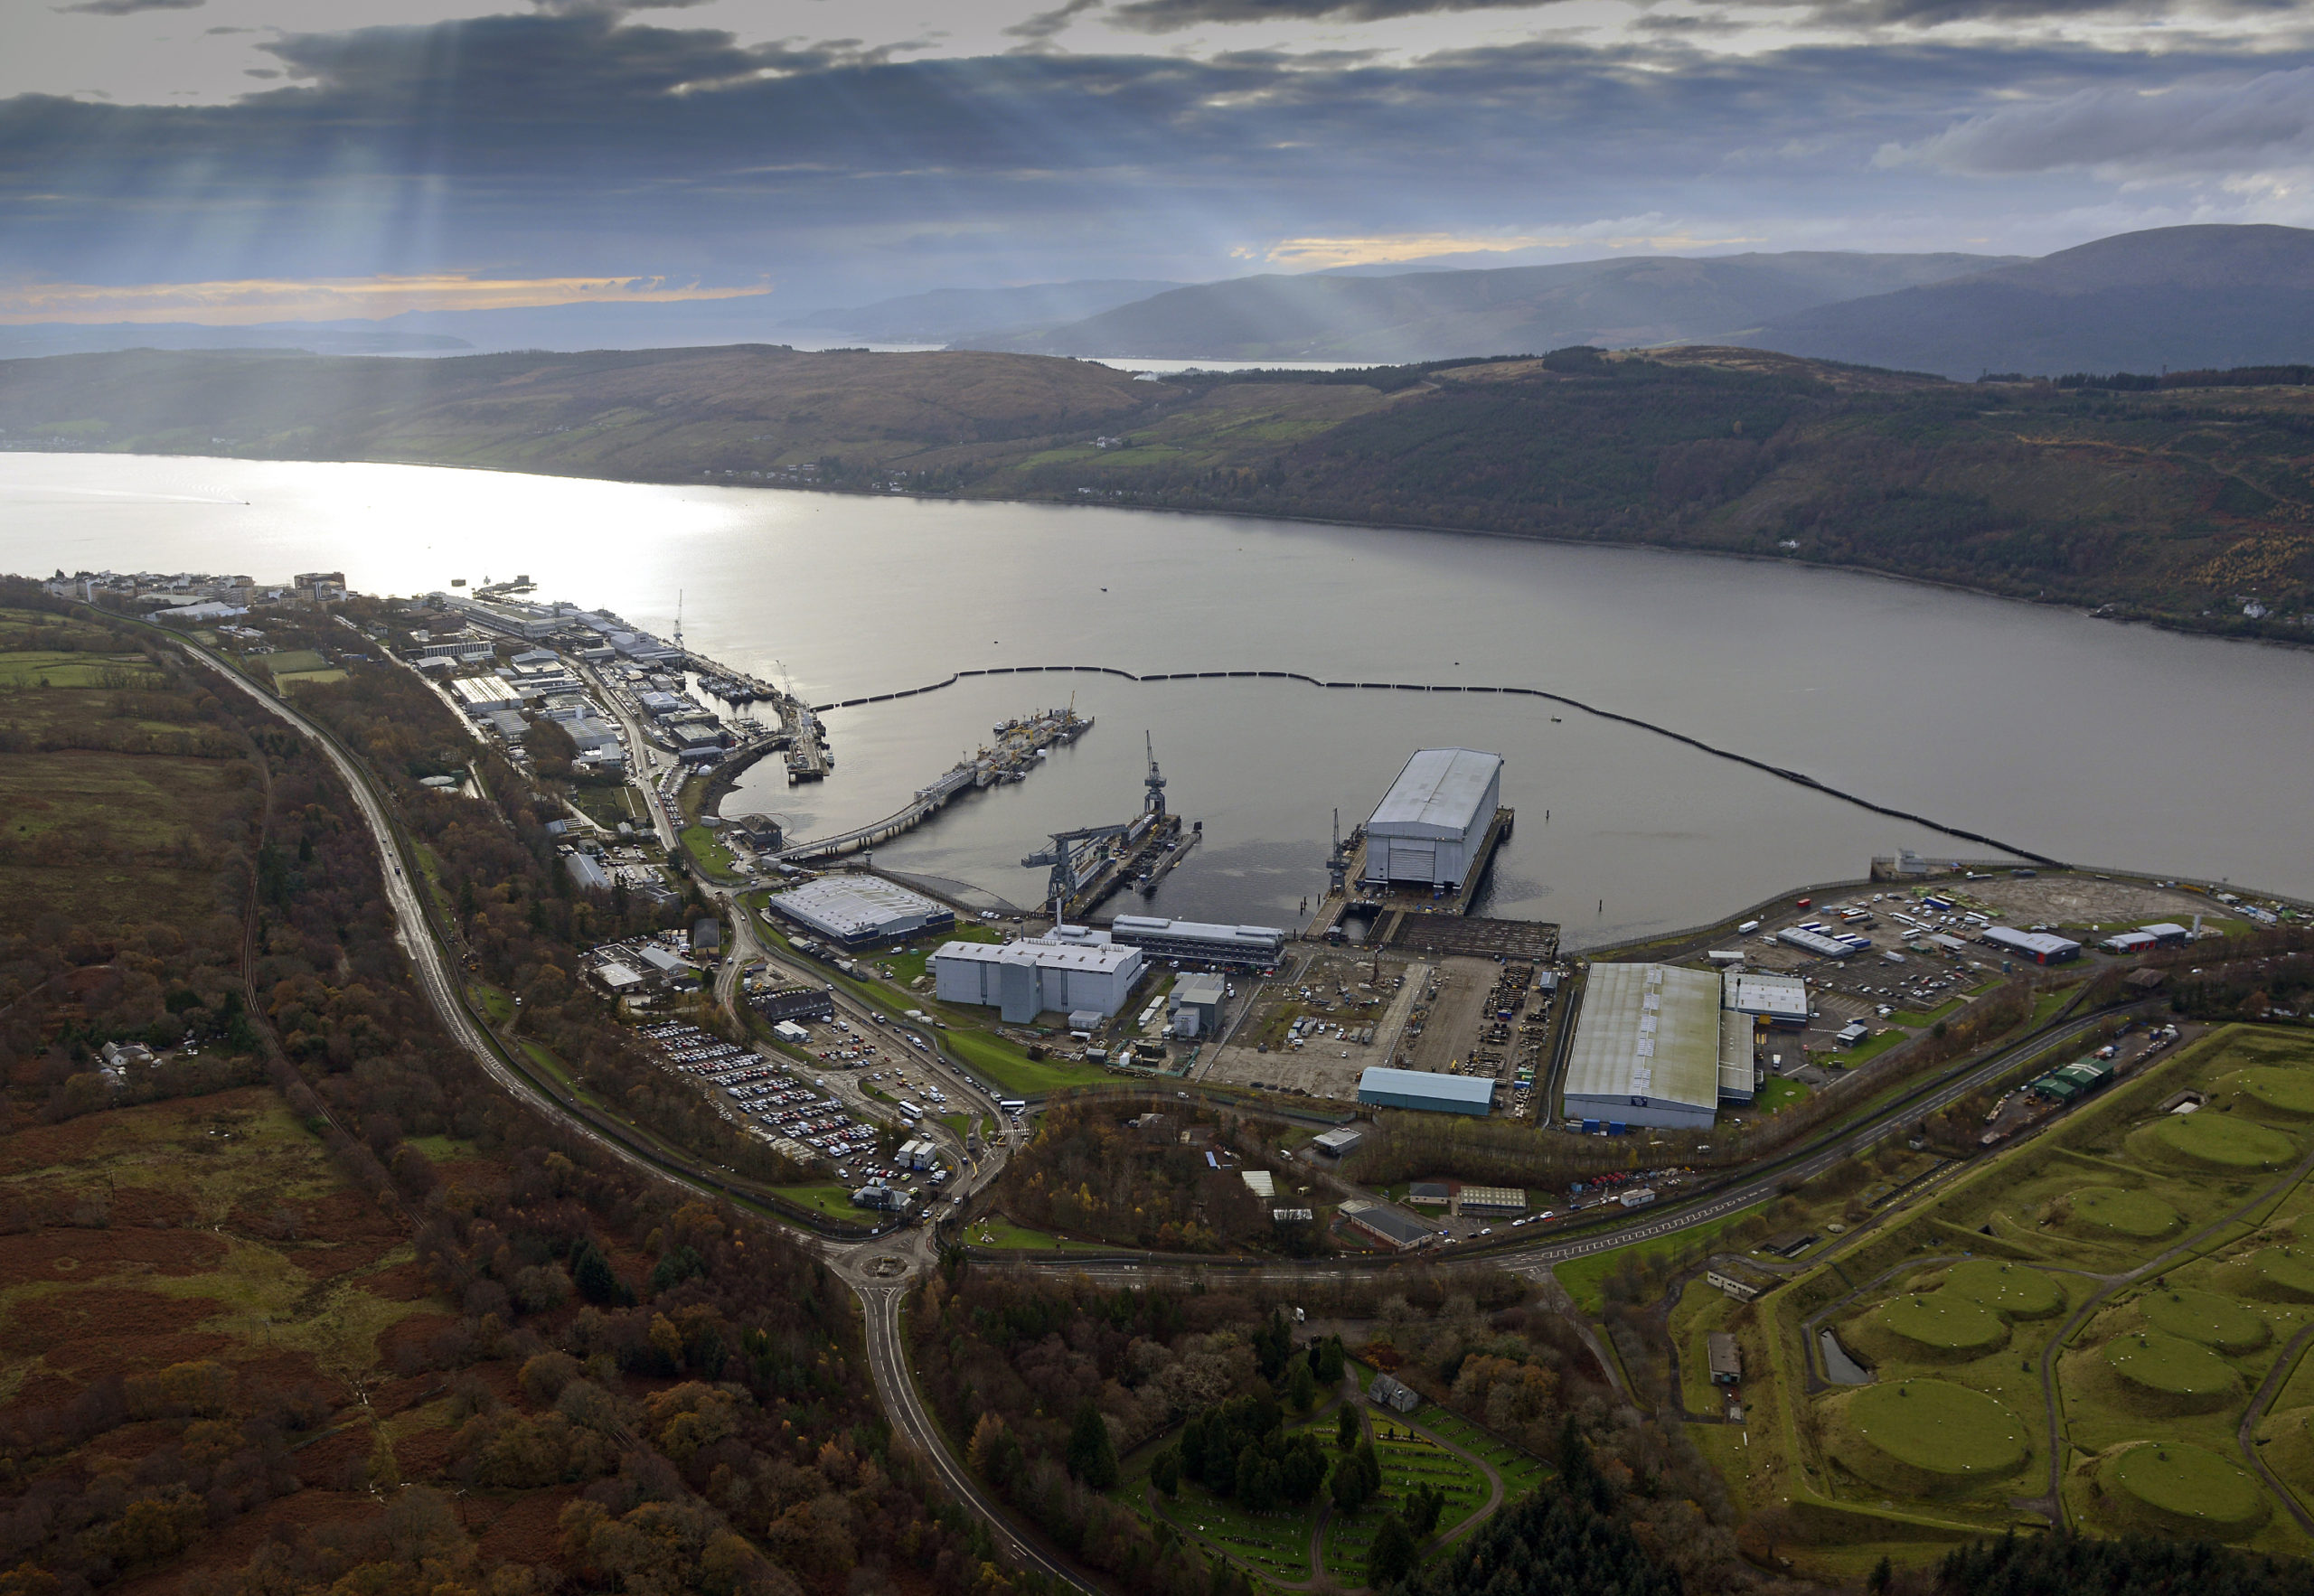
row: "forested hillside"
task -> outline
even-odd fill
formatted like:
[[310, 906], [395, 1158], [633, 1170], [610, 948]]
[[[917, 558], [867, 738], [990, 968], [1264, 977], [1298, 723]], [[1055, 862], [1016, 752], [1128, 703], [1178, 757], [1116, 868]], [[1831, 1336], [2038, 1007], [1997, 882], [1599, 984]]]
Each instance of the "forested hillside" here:
[[2246, 634], [2314, 637], [2314, 390], [2303, 368], [1958, 382], [1726, 348], [1608, 355], [1581, 346], [1538, 359], [1453, 361], [1340, 372], [1189, 373], [1157, 380], [1076, 360], [962, 352], [891, 355], [742, 348], [475, 357], [420, 361], [246, 353], [146, 352], [0, 362], [0, 437], [14, 447], [420, 462], [647, 481], [820, 488], [1192, 509], [1681, 548], [1849, 566]]

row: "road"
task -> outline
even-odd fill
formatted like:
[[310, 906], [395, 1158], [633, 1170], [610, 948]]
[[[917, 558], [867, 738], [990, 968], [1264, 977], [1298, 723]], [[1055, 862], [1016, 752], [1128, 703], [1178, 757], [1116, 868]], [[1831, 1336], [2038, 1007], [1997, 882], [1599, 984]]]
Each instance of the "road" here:
[[[189, 654], [318, 747], [343, 779], [381, 855], [388, 899], [419, 984], [446, 1030], [503, 1090], [529, 1101], [539, 1113], [648, 1175], [711, 1196], [749, 1199], [748, 1182], [721, 1179], [700, 1166], [646, 1154], [606, 1130], [575, 1102], [559, 1097], [510, 1066], [463, 1001], [460, 980], [428, 917], [385, 805], [362, 766], [321, 728], [208, 652], [176, 639]], [[918, 1227], [860, 1243], [838, 1243], [799, 1230], [803, 1244], [831, 1262], [861, 1298], [867, 1354], [887, 1415], [908, 1433], [956, 1497], [986, 1520], [1002, 1545], [1025, 1563], [1089, 1592], [1092, 1589], [1015, 1530], [1004, 1511], [956, 1460], [912, 1385], [900, 1322], [900, 1301], [911, 1281], [931, 1263], [936, 1247], [929, 1230]], [[1785, 1181], [1803, 1180], [1876, 1142], [1892, 1122], [1930, 1115], [2016, 1066], [2025, 1053], [2050, 1047], [2114, 1016], [2109, 1011], [2076, 1020], [1999, 1052], [1960, 1075], [1906, 1097], [1833, 1141], [1696, 1201], [1634, 1213], [1583, 1236], [1457, 1253], [1470, 1262], [1538, 1274], [1554, 1263], [1708, 1223], [1768, 1198]], [[1058, 1263], [1101, 1280], [1139, 1284], [1199, 1265], [1193, 1262], [1124, 1258]], [[663, 841], [675, 842], [670, 820], [652, 790], [655, 762], [649, 745], [608, 692], [641, 757], [635, 771]], [[756, 957], [770, 961], [742, 906], [733, 905], [732, 923], [742, 927], [717, 990], [733, 996], [738, 969]], [[1388, 1266], [1332, 1263], [1264, 1266], [1299, 1280], [1341, 1280]], [[1002, 1160], [992, 1157], [957, 1180], [977, 1186], [993, 1178]], [[839, 992], [841, 1006], [856, 1011], [857, 1002]]]

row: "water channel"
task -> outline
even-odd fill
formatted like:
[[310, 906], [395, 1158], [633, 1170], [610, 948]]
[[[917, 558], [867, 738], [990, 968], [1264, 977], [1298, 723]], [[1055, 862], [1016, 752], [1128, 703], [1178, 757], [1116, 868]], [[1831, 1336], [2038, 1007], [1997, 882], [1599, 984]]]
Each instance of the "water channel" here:
[[[1796, 565], [1471, 537], [1081, 507], [935, 502], [776, 491], [657, 486], [407, 466], [22, 454], [0, 455], [0, 569], [233, 570], [272, 580], [303, 569], [341, 569], [358, 590], [406, 594], [527, 573], [542, 596], [611, 607], [650, 630], [672, 631], [679, 602], [691, 646], [823, 703], [925, 683], [972, 666], [1096, 662], [1134, 671], [1279, 669], [1334, 680], [1535, 686], [1660, 725], [1895, 807], [2065, 859], [2241, 881], [2314, 897], [2314, 652], [2171, 635], [2047, 608]], [[1040, 876], [1017, 863], [1051, 831], [1125, 818], [1140, 801], [1143, 730], [1152, 733], [1175, 808], [1205, 822], [1206, 842], [1159, 890], [1155, 912], [1284, 925], [1321, 889], [1331, 814], [1365, 815], [1415, 746], [1459, 743], [1501, 752], [1519, 824], [1486, 888], [1494, 913], [1561, 920], [1574, 946], [1703, 920], [1792, 885], [1860, 875], [1875, 851], [1985, 852], [1637, 728], [1533, 699], [1334, 691], [1276, 680], [1143, 683], [1094, 674], [973, 679], [936, 693], [831, 713], [837, 770], [826, 784], [790, 789], [775, 765], [757, 768], [722, 807], [781, 815], [795, 836], [844, 830], [889, 812], [1007, 717], [1073, 697], [1097, 727], [1021, 783], [968, 796], [876, 860], [1033, 902]]]

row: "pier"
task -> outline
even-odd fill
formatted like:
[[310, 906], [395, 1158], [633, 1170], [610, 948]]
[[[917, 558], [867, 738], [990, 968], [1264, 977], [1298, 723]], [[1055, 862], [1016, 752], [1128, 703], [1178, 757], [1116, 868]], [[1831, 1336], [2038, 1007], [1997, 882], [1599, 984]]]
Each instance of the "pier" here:
[[[873, 847], [914, 829], [964, 792], [1024, 779], [1053, 745], [1072, 743], [1093, 727], [1093, 718], [1077, 714], [1072, 707], [1037, 712], [994, 727], [996, 743], [957, 763], [925, 788], [917, 790], [907, 806], [878, 821], [841, 834], [800, 843], [773, 856], [783, 864], [838, 857]], [[796, 762], [805, 745], [800, 744], [789, 756], [791, 782], [796, 779]], [[817, 752], [816, 737], [808, 746]]]

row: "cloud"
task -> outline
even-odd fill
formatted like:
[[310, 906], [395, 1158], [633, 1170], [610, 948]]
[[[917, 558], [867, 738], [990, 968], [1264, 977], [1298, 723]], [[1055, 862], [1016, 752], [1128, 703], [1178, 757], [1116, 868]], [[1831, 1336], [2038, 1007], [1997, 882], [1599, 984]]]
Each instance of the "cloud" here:
[[[1296, 268], [1506, 248], [1703, 249], [1737, 239], [1772, 248], [1945, 248], [1959, 235], [2039, 249], [2083, 241], [2069, 221], [2117, 197], [2104, 180], [2039, 157], [1999, 168], [1990, 118], [2130, 112], [2242, 79], [2238, 49], [2181, 34], [2161, 53], [2082, 41], [1877, 39], [1736, 52], [1638, 33], [1599, 44], [1565, 33], [1410, 56], [1363, 50], [1076, 53], [1051, 49], [912, 61], [852, 41], [744, 42], [720, 29], [667, 26], [599, 9], [290, 35], [261, 45], [287, 78], [223, 106], [108, 106], [42, 94], [0, 100], [0, 281], [129, 283], [409, 279], [468, 273], [477, 279], [750, 282], [770, 273], [806, 303], [836, 303], [968, 283], [1133, 277], [1187, 280], [1245, 270], [1240, 246]], [[2253, 152], [2200, 157], [2212, 183], [2272, 169]], [[2261, 221], [2314, 221], [2314, 202], [2267, 190]], [[2166, 190], [2120, 204], [2146, 214], [2201, 202]], [[2302, 53], [2264, 63], [2277, 79], [2314, 68]], [[2054, 122], [2031, 137], [2058, 148]]]
[[500, 309], [584, 304], [654, 304], [757, 297], [770, 292], [767, 285], [714, 288], [671, 284], [663, 277], [505, 279], [443, 276], [338, 280], [249, 280], [117, 286], [63, 283], [0, 284], [0, 324], [50, 323], [100, 324], [195, 322], [215, 325], [241, 325], [283, 320], [374, 319], [415, 311]]
[[1762, 240], [1739, 235], [1715, 236], [1676, 226], [1660, 215], [1652, 215], [1593, 222], [1548, 234], [1469, 235], [1434, 232], [1359, 237], [1284, 239], [1261, 247], [1239, 247], [1232, 254], [1298, 272], [1472, 257], [1466, 264], [1479, 268], [1487, 256], [1568, 249], [1670, 251], [1712, 249]]
[[1027, 49], [1041, 46], [1067, 29], [1077, 16], [1102, 5], [1105, 0], [1065, 0], [1064, 4], [1054, 9], [1039, 13], [1002, 31], [1006, 36], [1020, 38], [1027, 42]]
[[197, 9], [206, 4], [206, 0], [79, 0], [79, 3], [52, 7], [54, 11], [107, 16], [125, 16], [146, 12]]
[[2314, 155], [2314, 66], [2262, 74], [2236, 82], [2194, 82], [2156, 89], [2116, 86], [2084, 89], [2046, 102], [2007, 107], [1969, 118], [1916, 144], [1886, 146], [1875, 158], [1881, 167], [1916, 165], [1973, 175], [2004, 175], [2083, 169], [2125, 174], [2239, 172], [2278, 156], [2304, 158]]
[[1444, 13], [1486, 10], [1534, 10], [1560, 0], [1128, 0], [1110, 14], [1116, 25], [1139, 32], [1162, 33], [1204, 24], [1321, 20], [1365, 23]]

